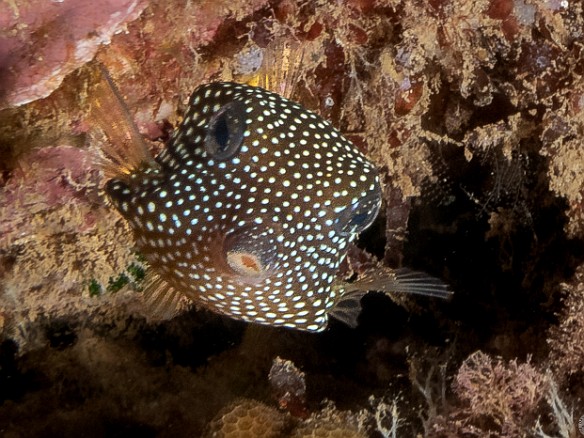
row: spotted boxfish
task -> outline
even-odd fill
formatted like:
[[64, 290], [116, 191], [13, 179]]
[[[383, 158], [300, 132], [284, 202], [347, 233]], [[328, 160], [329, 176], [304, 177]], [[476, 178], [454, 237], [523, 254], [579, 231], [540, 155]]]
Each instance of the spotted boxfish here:
[[138, 163], [123, 166], [104, 186], [110, 200], [133, 229], [138, 249], [145, 257], [153, 274], [144, 294], [157, 312], [170, 315], [185, 297], [196, 305], [233, 318], [255, 323], [313, 331], [325, 330], [330, 315], [355, 327], [360, 308], [359, 300], [370, 288], [388, 292], [407, 292], [443, 297], [449, 296], [448, 288], [441, 282], [427, 275], [405, 270], [391, 270], [381, 278], [370, 275], [349, 284], [338, 277], [339, 268], [345, 257], [349, 246], [375, 219], [382, 203], [382, 192], [377, 169], [361, 152], [327, 121], [296, 103], [262, 88], [227, 82], [200, 85], [191, 96], [184, 118], [160, 154], [153, 160], [144, 149]]

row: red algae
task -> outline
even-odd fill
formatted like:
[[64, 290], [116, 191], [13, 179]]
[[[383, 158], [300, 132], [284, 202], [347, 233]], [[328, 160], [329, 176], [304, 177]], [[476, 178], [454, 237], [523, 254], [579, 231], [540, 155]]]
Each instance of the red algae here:
[[98, 5], [91, 1], [78, 0], [71, 2], [57, 2], [40, 4], [21, 2], [5, 2], [0, 5], [0, 27], [4, 30], [0, 36], [0, 78], [5, 86], [0, 95], [0, 108], [23, 105], [46, 97], [59, 87], [65, 77], [92, 59], [101, 45], [110, 43], [112, 37], [124, 29], [127, 24], [139, 17], [146, 6], [146, 1], [130, 0], [115, 0], [102, 2]]

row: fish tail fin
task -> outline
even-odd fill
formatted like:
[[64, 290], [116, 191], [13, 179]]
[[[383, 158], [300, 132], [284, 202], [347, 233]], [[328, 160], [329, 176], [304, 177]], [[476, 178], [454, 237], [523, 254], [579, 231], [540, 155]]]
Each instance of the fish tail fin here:
[[131, 116], [120, 93], [105, 67], [97, 61], [96, 67], [99, 78], [90, 98], [90, 108], [88, 118], [91, 128], [92, 135], [100, 147], [94, 149], [95, 155], [94, 161], [108, 179], [117, 178], [124, 180], [132, 173], [147, 168], [158, 168], [158, 164], [150, 153]]
[[347, 292], [356, 291], [376, 291], [388, 293], [403, 293], [420, 295], [445, 299], [449, 299], [454, 294], [448, 285], [438, 278], [429, 275], [423, 272], [411, 270], [407, 268], [394, 269], [384, 266], [378, 266], [367, 271], [359, 278], [355, 281], [346, 285], [345, 288]]
[[340, 282], [335, 286], [341, 298], [337, 302], [329, 312], [329, 315], [353, 328], [358, 325], [358, 318], [361, 312], [361, 299], [370, 291], [382, 292], [387, 294], [398, 293], [414, 294], [445, 299], [449, 299], [453, 294], [448, 285], [442, 281], [423, 272], [411, 270], [407, 268], [392, 269], [381, 264], [365, 271], [358, 279], [350, 283], [346, 282]]
[[148, 314], [148, 319], [154, 321], [168, 320], [188, 309], [190, 307], [191, 301], [182, 294], [176, 290], [156, 274], [149, 272], [146, 278], [146, 284], [143, 293], [143, 301]]

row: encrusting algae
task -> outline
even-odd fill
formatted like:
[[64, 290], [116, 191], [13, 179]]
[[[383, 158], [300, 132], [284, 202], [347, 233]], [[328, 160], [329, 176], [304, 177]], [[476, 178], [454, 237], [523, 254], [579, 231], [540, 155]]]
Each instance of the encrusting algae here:
[[[376, 218], [382, 202], [381, 184], [375, 167], [360, 151], [325, 120], [296, 103], [263, 88], [229, 82], [219, 82], [201, 86], [192, 94], [185, 117], [162, 152], [154, 160], [138, 137], [130, 119], [114, 122], [124, 131], [117, 137], [123, 145], [106, 147], [103, 167], [110, 179], [105, 187], [111, 201], [132, 227], [138, 247], [152, 268], [145, 294], [155, 315], [163, 318], [173, 316], [185, 300], [224, 315], [250, 322], [319, 332], [326, 328], [329, 315], [355, 327], [360, 310], [359, 300], [369, 290], [415, 293], [446, 298], [450, 293], [445, 284], [424, 274], [406, 270], [367, 272], [355, 282], [347, 283], [338, 277], [339, 266], [346, 256], [348, 247]], [[103, 103], [96, 99], [94, 117], [108, 129]], [[123, 104], [107, 73], [103, 72], [113, 102]]]

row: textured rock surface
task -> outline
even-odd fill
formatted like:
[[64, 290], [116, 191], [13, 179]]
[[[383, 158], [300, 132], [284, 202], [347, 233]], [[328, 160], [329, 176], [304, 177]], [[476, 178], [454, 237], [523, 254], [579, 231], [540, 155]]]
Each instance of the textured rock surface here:
[[85, 0], [75, 0], [60, 2], [3, 2], [0, 6], [0, 66], [0, 78], [4, 86], [0, 99], [0, 108], [22, 105], [46, 97], [59, 87], [66, 76], [94, 58], [101, 45], [110, 43], [115, 34], [124, 31], [126, 24], [138, 18], [146, 6], [146, 1], [132, 0], [114, 0], [97, 3]]

